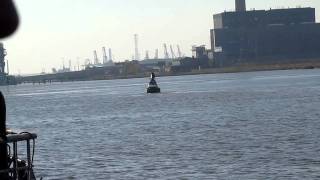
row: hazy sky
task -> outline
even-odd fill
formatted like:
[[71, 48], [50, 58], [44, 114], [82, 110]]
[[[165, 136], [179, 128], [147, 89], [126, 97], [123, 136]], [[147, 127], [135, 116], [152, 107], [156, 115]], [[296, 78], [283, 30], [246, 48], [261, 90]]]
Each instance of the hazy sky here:
[[[66, 66], [71, 59], [75, 66], [78, 58], [81, 64], [84, 64], [84, 59], [89, 58], [93, 59], [93, 50], [97, 50], [101, 59], [102, 54], [101, 50], [102, 46], [111, 47], [116, 61], [120, 61], [131, 58], [134, 53], [134, 47], [133, 36], [135, 33], [139, 34], [139, 43], [141, 56], [144, 57], [145, 51], [149, 49], [151, 58], [153, 57], [155, 49], [159, 48], [160, 56], [163, 57], [163, 43], [175, 45], [180, 44], [182, 51], [185, 55], [191, 55], [191, 45], [206, 45], [210, 49], [210, 34], [209, 29], [213, 28], [213, 24], [212, 15], [227, 10], [234, 10], [234, 0], [111, 0], [16, 0], [16, 4], [20, 12], [21, 20], [21, 24], [19, 29], [16, 34], [9, 38], [4, 40], [5, 46], [8, 52], [7, 58], [9, 61], [11, 73], [18, 74], [40, 73], [44, 67], [46, 72], [50, 72], [52, 67], [60, 68], [64, 58]], [[294, 7], [299, 6], [316, 8], [317, 19], [320, 19], [320, 0], [247, 0], [247, 8], [264, 9], [286, 7]]]

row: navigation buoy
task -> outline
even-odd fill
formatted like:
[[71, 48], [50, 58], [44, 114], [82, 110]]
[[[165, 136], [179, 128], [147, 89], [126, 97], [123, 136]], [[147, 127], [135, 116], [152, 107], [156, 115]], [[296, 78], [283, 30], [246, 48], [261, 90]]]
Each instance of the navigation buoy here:
[[160, 89], [157, 84], [156, 80], [155, 79], [155, 75], [152, 71], [151, 75], [151, 79], [148, 85], [147, 89], [147, 93], [160, 93], [161, 90]]

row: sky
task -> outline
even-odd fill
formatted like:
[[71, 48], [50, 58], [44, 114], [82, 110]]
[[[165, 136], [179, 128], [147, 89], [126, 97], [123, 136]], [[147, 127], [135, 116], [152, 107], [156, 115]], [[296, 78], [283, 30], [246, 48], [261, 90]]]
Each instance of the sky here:
[[[234, 10], [234, 0], [111, 0], [15, 0], [20, 15], [21, 23], [17, 33], [3, 41], [8, 53], [7, 58], [9, 62], [10, 74], [36, 74], [42, 71], [51, 72], [52, 68], [61, 68], [63, 63], [67, 66], [70, 59], [73, 66], [84, 63], [87, 58], [93, 59], [93, 51], [97, 50], [99, 58], [102, 61], [102, 47], [112, 48], [114, 60], [117, 62], [131, 59], [134, 54], [134, 34], [139, 34], [139, 52], [143, 58], [147, 49], [153, 58], [155, 49], [159, 49], [159, 55], [163, 58], [163, 43], [175, 46], [179, 45], [183, 54], [190, 57], [192, 45], [205, 45], [210, 49], [210, 31], [213, 27], [213, 20], [212, 15], [221, 12]], [[320, 17], [320, 0], [247, 0], [247, 9], [291, 8], [299, 6], [316, 8], [317, 21]]]

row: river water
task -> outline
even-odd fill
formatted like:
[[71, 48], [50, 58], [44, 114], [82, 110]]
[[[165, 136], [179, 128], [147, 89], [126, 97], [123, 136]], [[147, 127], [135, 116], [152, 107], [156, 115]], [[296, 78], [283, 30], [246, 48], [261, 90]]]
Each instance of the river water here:
[[320, 70], [293, 70], [289, 71], [278, 71], [168, 77], [157, 78], [163, 93], [151, 95], [145, 94], [145, 84], [149, 79], [138, 79], [44, 84], [40, 85], [20, 85], [2, 89], [6, 96], [8, 109], [8, 126], [18, 131], [30, 131], [38, 134], [35, 159], [35, 167], [36, 175], [45, 179], [78, 179], [82, 180], [113, 179], [264, 179], [320, 179]]

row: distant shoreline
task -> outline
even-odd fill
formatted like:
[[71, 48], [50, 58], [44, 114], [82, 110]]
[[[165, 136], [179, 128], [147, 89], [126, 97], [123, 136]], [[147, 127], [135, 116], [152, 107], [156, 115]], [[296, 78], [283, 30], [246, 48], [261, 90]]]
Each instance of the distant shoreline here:
[[280, 70], [285, 70], [304, 69], [316, 69], [320, 68], [320, 62], [317, 63], [305, 63], [287, 64], [283, 64], [263, 65], [257, 65], [259, 64], [251, 65], [245, 65], [229, 67], [221, 68], [214, 68], [208, 69], [196, 70], [191, 72], [187, 72], [180, 75], [187, 75], [206, 74], [213, 74], [228, 73], [232, 73], [251, 72], [265, 71]]
[[[265, 71], [280, 70], [306, 69], [316, 69], [320, 68], [320, 62], [304, 62], [300, 63], [280, 64], [247, 64], [236, 66], [220, 68], [213, 68], [207, 69], [195, 70], [188, 72], [176, 72], [160, 73], [157, 75], [158, 77], [175, 76], [193, 75], [210, 74], [232, 73], [249, 72]], [[17, 77], [18, 82], [23, 83], [38, 83], [61, 82], [83, 81], [106, 80], [126, 79], [139, 78], [145, 78], [150, 76], [145, 73], [141, 74], [132, 75], [114, 76], [93, 76], [89, 78], [79, 79], [73, 79], [69, 78], [61, 79], [57, 79], [49, 81], [48, 79], [52, 79], [54, 75], [57, 76], [57, 74], [50, 74], [34, 76], [26, 77]], [[71, 74], [77, 72], [71, 72], [59, 74], [61, 76]]]
[[[320, 69], [320, 62], [316, 63], [304, 63], [286, 64], [282, 64], [264, 65], [254, 64], [256, 65], [250, 64], [252, 65], [245, 65], [229, 67], [221, 68], [212, 68], [208, 69], [194, 70], [190, 72], [169, 73], [166, 73], [158, 74], [158, 77], [178, 76], [191, 75], [212, 74], [232, 73], [251, 72], [267, 71], [284, 70], [307, 69]], [[123, 79], [140, 78], [144, 78], [149, 76], [142, 76], [136, 75], [138, 76], [131, 75], [133, 76], [124, 76], [117, 78], [112, 78], [115, 79]]]

